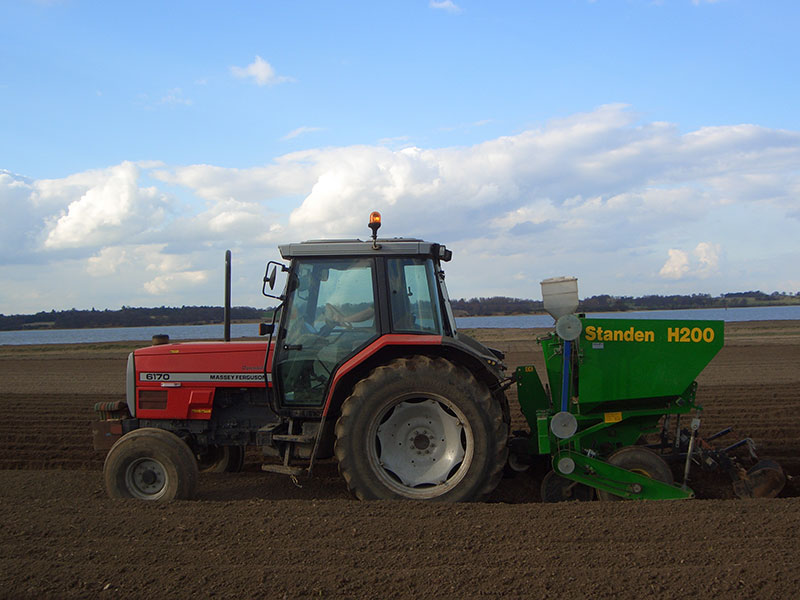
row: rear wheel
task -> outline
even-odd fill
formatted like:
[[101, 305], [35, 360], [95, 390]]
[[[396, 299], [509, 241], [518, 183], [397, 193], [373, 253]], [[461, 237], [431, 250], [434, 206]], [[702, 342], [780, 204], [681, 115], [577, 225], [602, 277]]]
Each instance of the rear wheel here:
[[508, 425], [503, 418], [502, 407], [490, 395], [488, 388], [467, 371], [444, 359], [418, 356], [413, 358], [399, 359], [377, 369], [356, 385], [352, 394], [342, 406], [342, 413], [336, 425], [335, 451], [340, 471], [352, 492], [360, 499], [412, 499], [459, 501], [479, 499], [494, 490], [501, 477], [507, 454]]
[[213, 445], [208, 447], [205, 451], [196, 455], [199, 471], [204, 472], [222, 473], [225, 472], [240, 472], [244, 464], [245, 448], [242, 446], [221, 446]]
[[[628, 446], [620, 449], [609, 457], [608, 463], [670, 485], [674, 484], [674, 479], [668, 464], [654, 452], [642, 446]], [[597, 493], [600, 500], [622, 500], [623, 498], [602, 490], [597, 489]]]
[[198, 475], [198, 468], [196, 458], [187, 444], [170, 432], [155, 428], [143, 428], [131, 432], [120, 438], [109, 451], [104, 464], [104, 478], [108, 494], [113, 498], [135, 498], [152, 501], [168, 501], [174, 499], [189, 499], [194, 496]]

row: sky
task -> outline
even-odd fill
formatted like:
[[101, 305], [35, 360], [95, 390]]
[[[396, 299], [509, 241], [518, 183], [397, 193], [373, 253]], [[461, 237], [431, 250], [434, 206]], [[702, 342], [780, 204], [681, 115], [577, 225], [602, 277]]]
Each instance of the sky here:
[[800, 4], [794, 0], [527, 0], [459, 0], [168, 2], [157, 1], [0, 0], [0, 314], [26, 314], [46, 310], [223, 304], [224, 250], [233, 251], [233, 304], [270, 306], [260, 293], [266, 262], [279, 259], [278, 244], [323, 238], [368, 238], [368, 214], [375, 209], [383, 214], [383, 237], [417, 237], [446, 244], [455, 255], [445, 268], [451, 298], [503, 296], [541, 299], [540, 280], [561, 275], [578, 277], [580, 296], [800, 291]]

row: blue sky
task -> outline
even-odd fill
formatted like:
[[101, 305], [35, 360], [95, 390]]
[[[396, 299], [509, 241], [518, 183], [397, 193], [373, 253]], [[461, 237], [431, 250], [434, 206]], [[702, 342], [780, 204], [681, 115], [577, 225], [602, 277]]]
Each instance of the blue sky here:
[[234, 303], [258, 306], [263, 263], [277, 257], [276, 244], [311, 238], [365, 236], [368, 211], [382, 210], [386, 236], [418, 236], [445, 243], [456, 252], [447, 272], [451, 296], [540, 297], [539, 280], [556, 275], [578, 276], [581, 295], [800, 290], [800, 195], [800, 45], [796, 42], [800, 5], [795, 1], [755, 2], [720, 0], [509, 2], [446, 1], [348, 2], [105, 2], [5, 0], [0, 41], [0, 259], [0, 314], [52, 309], [220, 303], [223, 249], [234, 250]]

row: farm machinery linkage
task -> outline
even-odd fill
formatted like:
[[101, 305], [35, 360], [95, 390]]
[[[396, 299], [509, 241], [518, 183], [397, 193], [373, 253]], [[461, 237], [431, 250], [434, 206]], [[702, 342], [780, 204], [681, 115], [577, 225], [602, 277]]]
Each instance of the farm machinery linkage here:
[[[311, 475], [316, 461], [334, 456], [348, 488], [360, 499], [477, 500], [493, 492], [506, 469], [522, 470], [541, 457], [549, 457], [550, 468], [541, 485], [543, 501], [693, 498], [689, 483], [692, 466], [728, 472], [740, 497], [778, 495], [786, 480], [779, 465], [756, 457], [754, 444], [746, 439], [718, 450], [710, 445], [729, 431], [700, 438], [695, 379], [723, 346], [723, 322], [587, 318], [578, 314], [577, 280], [567, 277], [542, 281], [545, 308], [555, 318], [555, 331], [540, 339], [546, 367], [543, 382], [533, 366], [523, 366], [508, 374], [503, 355], [457, 330], [441, 267], [453, 254], [443, 245], [408, 238], [377, 239], [380, 214], [370, 215], [371, 239], [302, 242], [279, 247], [284, 262], [269, 261], [261, 291], [279, 301], [270, 322], [260, 326], [266, 341], [229, 341], [230, 253], [226, 258], [226, 333], [224, 342], [169, 343], [162, 337], [128, 355], [126, 400], [97, 403], [98, 418], [92, 425], [95, 448], [108, 450], [103, 473], [109, 495], [152, 500], [188, 499], [194, 495], [200, 470], [235, 472], [242, 468], [246, 448], [258, 447], [266, 458], [261, 469], [291, 476]], [[510, 433], [511, 417], [505, 391], [516, 384], [519, 404], [531, 431]], [[279, 275], [285, 282], [282, 294], [274, 292]]]

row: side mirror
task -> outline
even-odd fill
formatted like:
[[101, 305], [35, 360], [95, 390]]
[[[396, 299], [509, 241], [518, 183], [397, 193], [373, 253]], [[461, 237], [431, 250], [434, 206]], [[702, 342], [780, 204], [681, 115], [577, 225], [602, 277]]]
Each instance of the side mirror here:
[[288, 267], [276, 261], [269, 261], [266, 267], [262, 287], [262, 294], [267, 297], [280, 298], [271, 292], [275, 287], [277, 275], [277, 269], [280, 267], [282, 273], [290, 271]]
[[263, 336], [270, 335], [274, 332], [274, 323], [259, 323], [259, 336]]
[[277, 266], [273, 266], [271, 273], [270, 272], [268, 276], [265, 280], [266, 284], [267, 282], [270, 290], [273, 290], [275, 284], [277, 272]]

